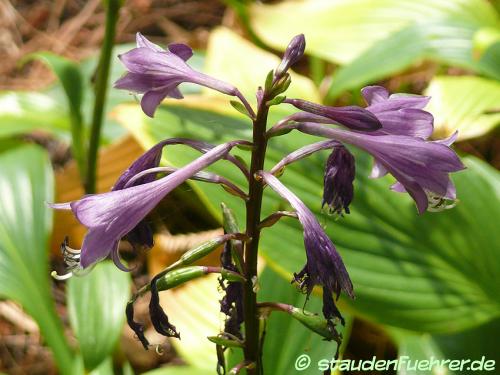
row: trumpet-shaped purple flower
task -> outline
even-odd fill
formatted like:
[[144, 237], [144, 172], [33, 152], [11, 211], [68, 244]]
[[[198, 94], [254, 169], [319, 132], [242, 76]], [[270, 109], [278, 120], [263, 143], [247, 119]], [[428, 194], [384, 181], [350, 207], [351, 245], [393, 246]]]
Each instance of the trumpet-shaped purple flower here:
[[299, 273], [294, 275], [294, 279], [307, 294], [311, 293], [314, 285], [322, 285], [327, 303], [324, 307], [325, 316], [328, 320], [334, 315], [342, 319], [341, 315], [336, 308], [332, 308], [334, 304], [331, 296], [334, 292], [338, 297], [342, 290], [353, 299], [354, 297], [353, 286], [347, 271], [341, 258], [332, 242], [321, 227], [314, 215], [299, 198], [284, 186], [275, 176], [268, 172], [260, 171], [258, 174], [264, 181], [268, 185], [282, 197], [288, 201], [296, 211], [298, 218], [302, 225], [304, 232], [304, 242], [307, 260], [305, 267]]
[[374, 135], [331, 128], [320, 124], [312, 123], [298, 124], [297, 129], [306, 133], [330, 138], [343, 142], [349, 143], [366, 151], [372, 155], [384, 169], [393, 175], [401, 185], [397, 185], [396, 189], [402, 185], [416, 202], [419, 213], [423, 213], [428, 207], [432, 210], [445, 208], [446, 200], [453, 200], [457, 198], [455, 188], [449, 177], [449, 173], [464, 169], [464, 166], [453, 150], [445, 142], [434, 142], [426, 141], [421, 138], [401, 135]]
[[321, 122], [325, 122], [324, 118], [330, 119], [331, 122], [338, 123], [353, 130], [366, 131], [374, 131], [381, 128], [382, 126], [380, 122], [374, 114], [367, 110], [357, 106], [332, 107], [318, 104], [299, 99], [286, 99], [284, 102], [292, 105], [301, 110], [312, 114], [308, 120], [306, 116], [301, 116], [301, 121]]
[[141, 101], [141, 106], [145, 114], [152, 117], [163, 99], [168, 96], [174, 98], [181, 99], [182, 95], [178, 89], [178, 85], [184, 82], [189, 82], [201, 85], [229, 95], [242, 97], [237, 88], [232, 85], [214, 78], [192, 69], [186, 62], [193, 54], [191, 48], [183, 44], [169, 44], [167, 51], [149, 41], [141, 34], [137, 32], [137, 48], [118, 56], [129, 72], [117, 81], [114, 86], [120, 89], [124, 89], [138, 93], [144, 94]]
[[341, 145], [334, 148], [327, 160], [325, 167], [324, 179], [323, 206], [327, 204], [331, 212], [342, 216], [343, 210], [349, 215], [349, 205], [352, 201], [354, 194], [353, 182], [355, 177], [355, 161], [354, 156], [343, 146]]
[[[226, 157], [231, 148], [238, 144], [247, 143], [244, 141], [234, 141], [212, 148], [199, 158], [182, 168], [164, 178], [134, 186], [101, 194], [88, 195], [79, 200], [72, 202], [52, 205], [53, 208], [71, 210], [75, 216], [88, 230], [83, 242], [79, 260], [78, 267], [85, 268], [110, 255], [117, 264], [119, 264], [118, 249], [119, 240], [125, 236], [137, 226], [144, 218], [166, 195], [193, 175], [215, 162]], [[156, 151], [145, 156], [141, 162], [147, 164], [146, 159], [152, 158]], [[129, 177], [119, 180], [120, 185]]]

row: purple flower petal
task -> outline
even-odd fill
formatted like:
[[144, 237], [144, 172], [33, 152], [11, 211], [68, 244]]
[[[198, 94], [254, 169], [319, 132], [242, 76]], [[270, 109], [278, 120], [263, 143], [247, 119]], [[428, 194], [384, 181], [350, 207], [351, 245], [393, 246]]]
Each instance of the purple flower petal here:
[[174, 54], [178, 56], [183, 60], [186, 61], [190, 59], [193, 55], [193, 50], [188, 46], [184, 44], [180, 43], [173, 43], [168, 45], [168, 50]]
[[153, 43], [146, 38], [139, 32], [137, 32], [136, 35], [136, 44], [138, 48], [147, 48], [157, 52], [164, 52], [165, 50], [161, 47], [154, 43]]
[[378, 178], [382, 177], [388, 173], [387, 169], [379, 162], [375, 159], [374, 160], [374, 161], [372, 169], [369, 177], [372, 178]]
[[150, 90], [144, 94], [141, 100], [141, 107], [143, 111], [146, 115], [150, 117], [154, 117], [154, 114], [157, 108], [161, 104], [162, 100], [166, 98], [171, 90], [172, 89], [168, 87], [163, 89], [157, 90]]
[[373, 133], [376, 134], [396, 134], [413, 136], [427, 139], [433, 132], [433, 115], [423, 110], [431, 97], [417, 95], [395, 94], [389, 96], [389, 92], [385, 88], [378, 86], [369, 86], [362, 89], [362, 94], [369, 105], [366, 109], [375, 115], [382, 124], [382, 128]]
[[368, 87], [364, 87], [361, 91], [362, 95], [369, 106], [370, 105], [375, 104], [387, 100], [389, 97], [389, 93], [384, 87], [380, 86], [366, 86]]
[[192, 55], [192, 49], [183, 44], [170, 44], [167, 51], [149, 41], [138, 32], [137, 37], [137, 47], [119, 56], [120, 59], [129, 72], [115, 83], [115, 87], [145, 94], [141, 103], [143, 110], [148, 116], [152, 117], [156, 109], [163, 99], [168, 96], [179, 99], [183, 97], [177, 87], [180, 83], [187, 82], [193, 83], [213, 89], [232, 96], [237, 96], [247, 108], [250, 114], [253, 114], [253, 110], [240, 92], [234, 86], [192, 69], [186, 62]]

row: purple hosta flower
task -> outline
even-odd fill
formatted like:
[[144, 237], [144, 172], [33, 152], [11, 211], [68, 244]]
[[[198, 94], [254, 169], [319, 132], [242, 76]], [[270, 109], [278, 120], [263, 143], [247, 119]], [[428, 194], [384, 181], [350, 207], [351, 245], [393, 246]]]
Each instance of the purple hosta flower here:
[[332, 293], [336, 293], [337, 299], [342, 290], [353, 299], [354, 297], [353, 286], [346, 269], [340, 256], [336, 250], [332, 242], [321, 227], [314, 215], [305, 205], [300, 199], [289, 190], [273, 175], [267, 172], [262, 171], [257, 174], [264, 180], [264, 182], [268, 185], [291, 204], [296, 211], [298, 218], [302, 225], [304, 230], [304, 242], [307, 260], [305, 267], [299, 273], [294, 275], [294, 280], [308, 295], [312, 292], [314, 285], [320, 285], [323, 287], [324, 299], [324, 304], [323, 311], [326, 318], [330, 319], [336, 316], [343, 320], [333, 301]]
[[456, 200], [456, 194], [455, 188], [449, 177], [449, 173], [464, 169], [464, 166], [453, 150], [446, 144], [450, 141], [433, 142], [426, 141], [421, 138], [402, 135], [372, 135], [368, 133], [352, 132], [334, 128], [314, 123], [303, 123], [295, 127], [299, 130], [309, 134], [326, 137], [354, 145], [370, 153], [378, 162], [383, 169], [393, 175], [400, 184], [395, 185], [397, 190], [400, 185], [409, 193], [416, 202], [419, 213], [423, 213], [426, 209], [435, 210], [446, 208], [446, 200]]
[[323, 199], [322, 206], [328, 205], [330, 212], [341, 216], [344, 210], [349, 215], [349, 205], [352, 201], [354, 194], [353, 182], [355, 177], [355, 158], [343, 145], [336, 146], [328, 158], [325, 166]]
[[289, 68], [301, 59], [304, 53], [306, 44], [304, 34], [299, 34], [292, 39], [287, 47], [281, 62], [275, 72], [275, 80], [277, 80], [283, 76], [287, 72]]
[[116, 88], [129, 90], [138, 93], [144, 94], [141, 101], [141, 106], [145, 114], [152, 117], [162, 100], [168, 96], [181, 100], [182, 96], [177, 86], [185, 81], [201, 85], [229, 95], [241, 97], [239, 91], [232, 85], [219, 80], [192, 69], [186, 62], [193, 54], [191, 48], [183, 44], [169, 44], [167, 51], [149, 41], [139, 33], [137, 33], [137, 48], [118, 56], [129, 72], [115, 83]]
[[389, 95], [389, 92], [384, 88], [380, 86], [367, 86], [361, 90], [362, 94], [368, 105], [366, 109], [375, 115], [383, 126], [372, 134], [389, 134], [413, 136], [426, 139], [433, 133], [433, 118], [432, 114], [422, 109], [429, 103], [430, 97], [418, 95], [398, 94]]
[[164, 178], [134, 186], [101, 194], [88, 195], [79, 200], [72, 202], [52, 205], [53, 208], [60, 209], [72, 210], [78, 221], [88, 228], [83, 242], [78, 264], [69, 271], [78, 271], [85, 268], [110, 255], [117, 265], [119, 264], [118, 247], [119, 240], [125, 236], [137, 226], [144, 218], [166, 195], [193, 175], [215, 162], [226, 157], [229, 151], [237, 144], [248, 143], [244, 141], [234, 141], [212, 148], [199, 158], [182, 168]]
[[318, 104], [299, 99], [287, 99], [283, 102], [290, 104], [301, 110], [312, 114], [309, 119], [306, 116], [300, 115], [302, 121], [318, 122], [325, 122], [325, 118], [330, 119], [331, 122], [338, 123], [353, 130], [366, 131], [374, 131], [381, 128], [382, 126], [380, 122], [374, 114], [367, 110], [357, 106], [332, 107]]

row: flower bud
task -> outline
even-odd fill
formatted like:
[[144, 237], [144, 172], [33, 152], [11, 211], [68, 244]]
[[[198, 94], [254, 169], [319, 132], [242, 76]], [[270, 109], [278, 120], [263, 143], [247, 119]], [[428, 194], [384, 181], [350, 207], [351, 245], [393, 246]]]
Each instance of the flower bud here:
[[289, 44], [285, 52], [282, 60], [275, 72], [275, 78], [278, 79], [287, 72], [290, 67], [294, 64], [303, 56], [305, 49], [306, 42], [303, 34], [299, 34], [292, 39]]

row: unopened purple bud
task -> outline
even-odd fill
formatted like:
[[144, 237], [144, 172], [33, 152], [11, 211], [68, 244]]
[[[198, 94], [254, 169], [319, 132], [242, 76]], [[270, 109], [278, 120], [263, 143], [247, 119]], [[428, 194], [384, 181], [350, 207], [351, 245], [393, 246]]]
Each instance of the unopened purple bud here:
[[289, 44], [285, 52], [281, 62], [275, 72], [275, 79], [278, 79], [284, 75], [292, 65], [294, 65], [303, 56], [305, 49], [306, 44], [304, 34], [299, 34], [292, 39]]
[[286, 99], [284, 102], [292, 105], [301, 110], [317, 115], [322, 116], [353, 130], [366, 131], [374, 131], [381, 128], [382, 125], [375, 115], [367, 110], [357, 106], [353, 106], [335, 107], [322, 105], [299, 99]]
[[336, 146], [333, 150], [326, 162], [324, 178], [323, 206], [327, 204], [331, 213], [342, 215], [343, 211], [349, 214], [349, 205], [352, 201], [354, 193], [353, 183], [355, 176], [355, 160], [353, 155], [343, 146]]

